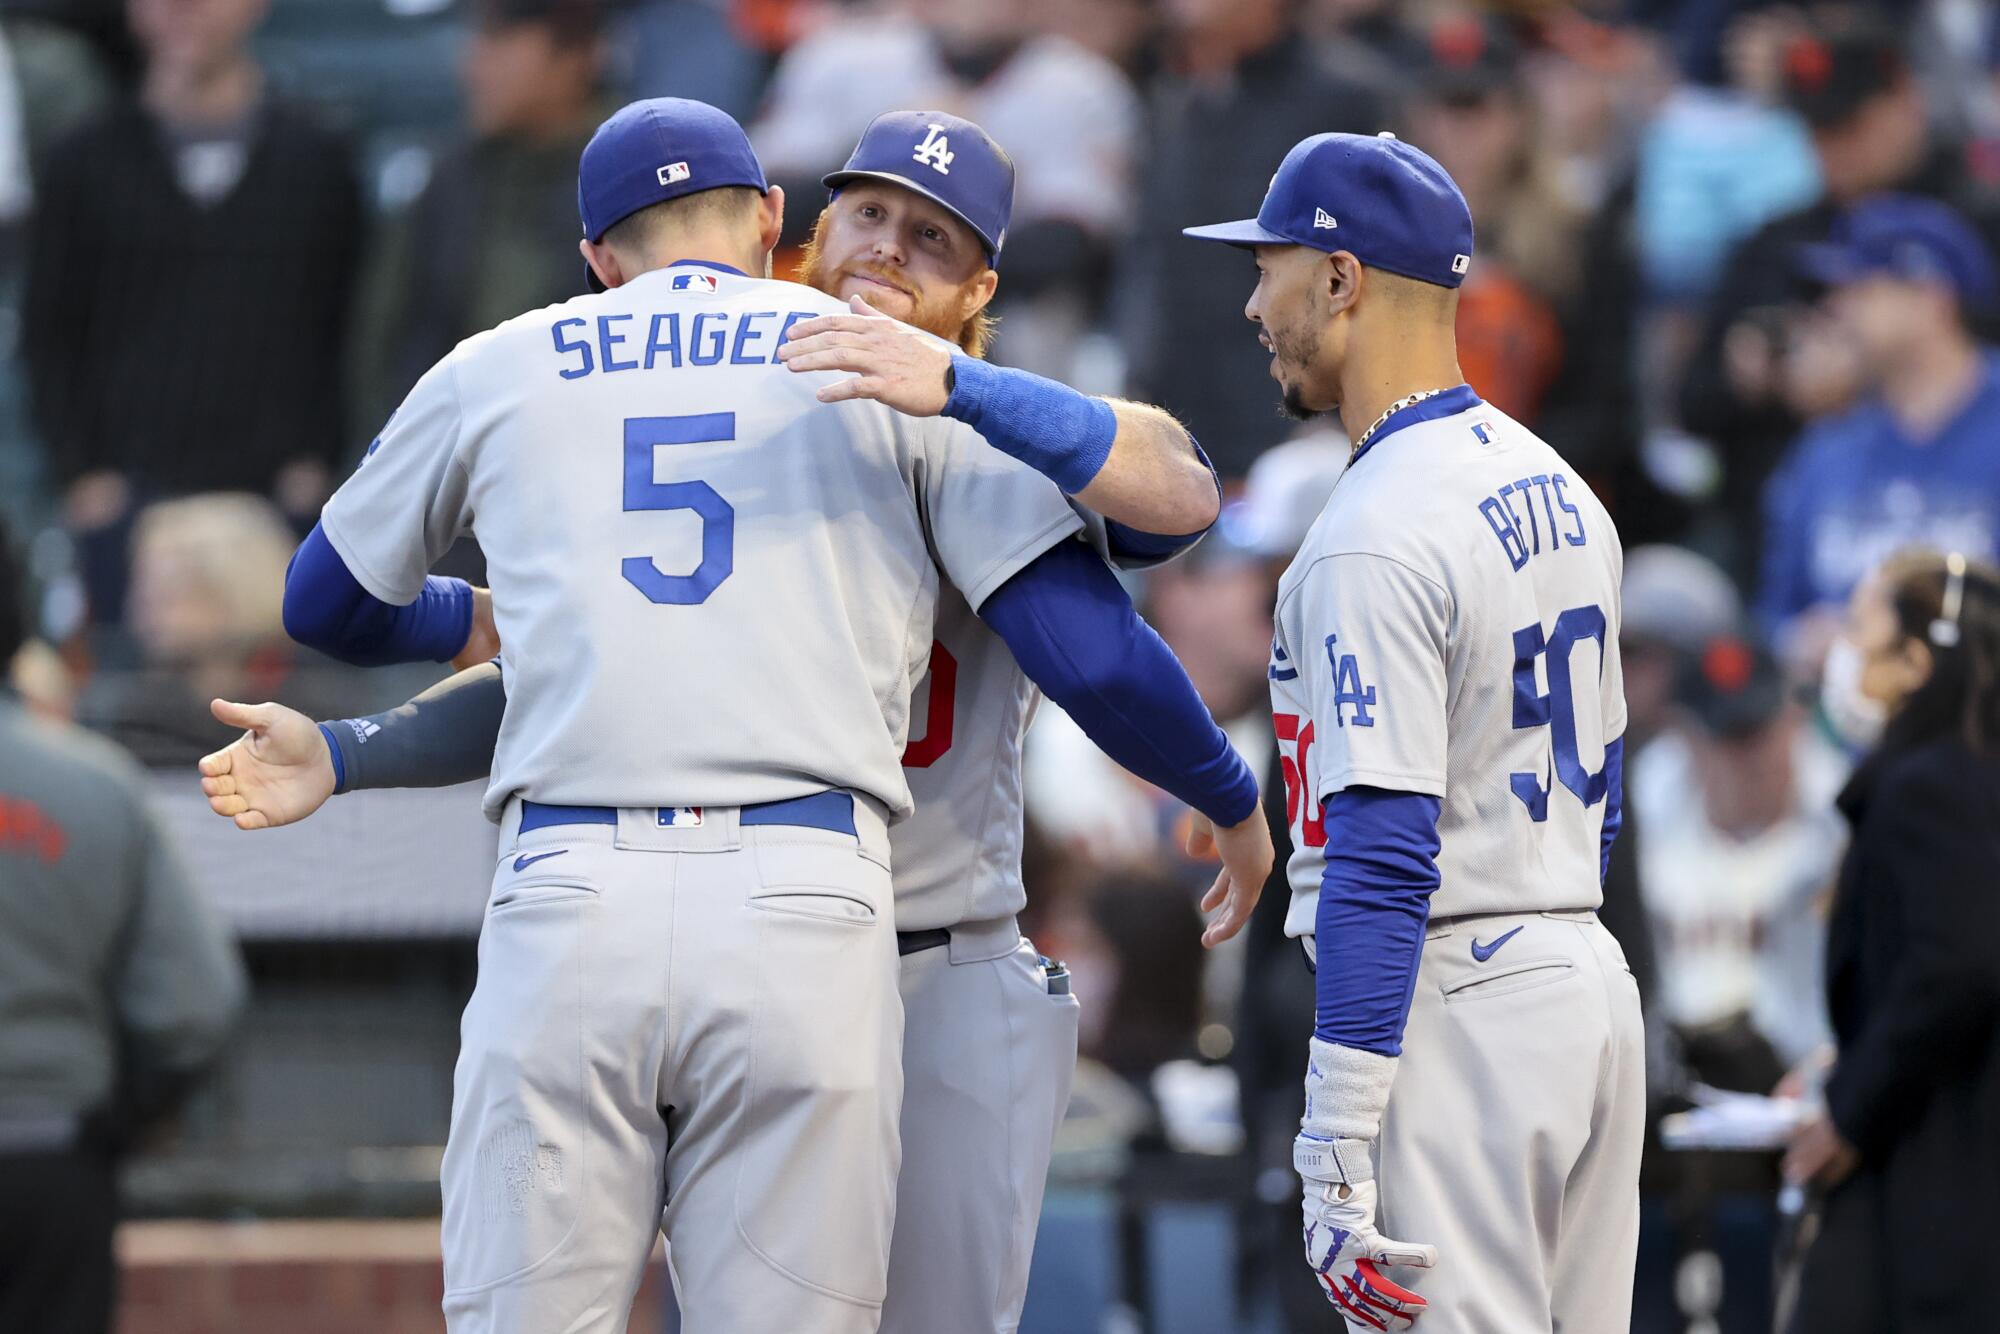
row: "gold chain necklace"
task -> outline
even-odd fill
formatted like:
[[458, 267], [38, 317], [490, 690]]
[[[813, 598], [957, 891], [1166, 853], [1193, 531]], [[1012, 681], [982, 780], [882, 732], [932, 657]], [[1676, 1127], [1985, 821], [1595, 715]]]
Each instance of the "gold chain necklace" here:
[[1362, 451], [1380, 428], [1396, 413], [1445, 392], [1444, 388], [1437, 388], [1417, 392], [1395, 401], [1365, 430], [1356, 438], [1351, 447], [1350, 462]]

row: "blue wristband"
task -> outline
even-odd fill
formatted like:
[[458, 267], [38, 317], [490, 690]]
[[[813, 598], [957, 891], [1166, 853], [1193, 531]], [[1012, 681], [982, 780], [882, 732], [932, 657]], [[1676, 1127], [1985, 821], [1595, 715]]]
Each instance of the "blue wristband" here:
[[1117, 416], [1109, 404], [1046, 378], [1017, 369], [1001, 367], [958, 353], [952, 355], [953, 387], [942, 414], [966, 423], [987, 439], [990, 444], [1049, 477], [1069, 496], [1081, 492], [1101, 471], [1110, 454], [1117, 432]]
[[346, 790], [347, 785], [344, 760], [334, 733], [328, 723], [319, 723], [318, 727], [329, 749], [335, 782], [335, 793], [339, 794]]

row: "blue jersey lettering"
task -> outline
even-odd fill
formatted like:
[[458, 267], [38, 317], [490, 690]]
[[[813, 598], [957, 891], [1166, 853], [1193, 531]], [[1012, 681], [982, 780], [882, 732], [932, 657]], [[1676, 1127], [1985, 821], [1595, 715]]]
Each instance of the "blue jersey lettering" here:
[[606, 373], [637, 368], [639, 364], [636, 359], [620, 361], [615, 359], [613, 349], [626, 342], [626, 335], [622, 331], [614, 334], [611, 328], [614, 321], [629, 321], [632, 317], [628, 312], [598, 317], [598, 339], [601, 367]]
[[652, 316], [644, 364], [647, 369], [654, 369], [657, 359], [665, 356], [667, 365], [678, 369], [682, 364], [679, 313], [675, 312], [661, 312]]
[[556, 322], [551, 330], [555, 350], [561, 355], [576, 353], [581, 355], [581, 365], [574, 367], [562, 367], [559, 372], [563, 379], [573, 379], [588, 375], [595, 369], [589, 343], [582, 338], [572, 339], [564, 334], [565, 326], [575, 326], [580, 329], [587, 323], [581, 318], [570, 318]]

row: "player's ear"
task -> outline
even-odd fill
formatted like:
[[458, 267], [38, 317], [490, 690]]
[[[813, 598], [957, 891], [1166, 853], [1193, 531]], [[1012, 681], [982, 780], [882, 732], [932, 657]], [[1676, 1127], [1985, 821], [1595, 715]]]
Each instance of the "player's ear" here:
[[1363, 281], [1363, 267], [1351, 252], [1335, 251], [1322, 257], [1320, 279], [1330, 312], [1340, 312], [1351, 307], [1358, 295]]
[[781, 186], [771, 185], [759, 205], [760, 248], [767, 254], [776, 248], [783, 230], [785, 195]]
[[964, 318], [969, 319], [974, 315], [985, 309], [992, 299], [997, 289], [998, 279], [997, 271], [990, 267], [985, 267], [973, 281], [968, 294], [968, 303]]
[[579, 252], [586, 263], [607, 289], [616, 288], [625, 281], [616, 256], [608, 245], [594, 244], [585, 238], [579, 238]]

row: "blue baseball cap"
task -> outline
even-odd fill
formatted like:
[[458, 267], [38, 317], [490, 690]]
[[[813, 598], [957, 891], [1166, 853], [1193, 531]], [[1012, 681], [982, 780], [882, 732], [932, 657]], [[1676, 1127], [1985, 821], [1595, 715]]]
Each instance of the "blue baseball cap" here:
[[1991, 307], [2000, 291], [1991, 254], [1977, 232], [1960, 213], [1939, 201], [1907, 195], [1885, 195], [1858, 204], [1837, 220], [1828, 242], [1801, 247], [1800, 266], [1809, 277], [1830, 286], [1846, 285], [1875, 274], [1949, 286], [1964, 308], [1983, 311]]
[[[630, 103], [602, 123], [582, 152], [578, 177], [578, 205], [585, 238], [596, 244], [614, 224], [651, 205], [718, 187], [744, 186], [768, 193], [768, 181], [742, 127], [727, 113], [699, 101], [664, 96]], [[592, 272], [589, 279], [592, 290], [604, 290]]]
[[1442, 167], [1424, 152], [1385, 133], [1373, 136], [1342, 133], [1322, 133], [1301, 141], [1287, 155], [1272, 178], [1257, 218], [1185, 229], [1183, 235], [1247, 248], [1262, 245], [1300, 245], [1327, 252], [1347, 250], [1364, 264], [1448, 288], [1458, 288], [1468, 271], [1473, 253], [1473, 223], [1464, 196]]
[[845, 166], [823, 178], [823, 184], [836, 192], [843, 184], [864, 178], [896, 184], [936, 202], [968, 225], [984, 244], [990, 263], [996, 267], [1011, 215], [1015, 183], [1015, 166], [1006, 151], [976, 123], [941, 111], [895, 111], [878, 116], [868, 126]]

